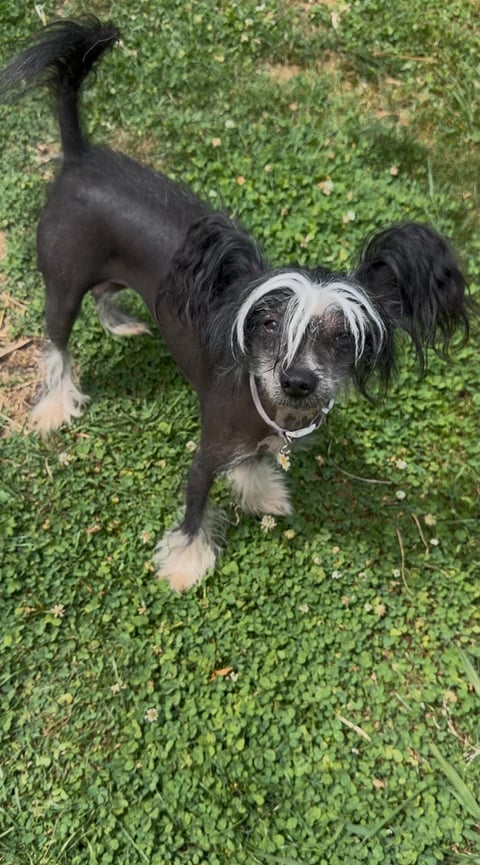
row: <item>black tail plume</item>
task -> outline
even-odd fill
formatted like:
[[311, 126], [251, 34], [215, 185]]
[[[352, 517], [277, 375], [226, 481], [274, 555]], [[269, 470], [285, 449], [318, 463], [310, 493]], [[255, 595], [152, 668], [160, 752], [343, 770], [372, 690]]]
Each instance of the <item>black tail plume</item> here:
[[407, 223], [386, 229], [373, 236], [367, 243], [360, 256], [359, 266], [353, 275], [365, 289], [374, 303], [380, 308], [385, 319], [409, 334], [416, 352], [420, 368], [424, 368], [426, 351], [429, 347], [446, 352], [457, 333], [465, 341], [469, 334], [469, 309], [472, 304], [466, 293], [466, 282], [459, 268], [454, 252], [447, 240], [428, 225], [417, 223]]
[[84, 149], [88, 146], [81, 129], [78, 114], [78, 94], [82, 83], [94, 64], [119, 38], [117, 28], [110, 22], [102, 23], [92, 15], [79, 20], [63, 19], [55, 21], [45, 27], [30, 39], [25, 48], [0, 74], [0, 98], [8, 95], [15, 90], [27, 91], [45, 83], [52, 91], [56, 98], [63, 150], [67, 158]]

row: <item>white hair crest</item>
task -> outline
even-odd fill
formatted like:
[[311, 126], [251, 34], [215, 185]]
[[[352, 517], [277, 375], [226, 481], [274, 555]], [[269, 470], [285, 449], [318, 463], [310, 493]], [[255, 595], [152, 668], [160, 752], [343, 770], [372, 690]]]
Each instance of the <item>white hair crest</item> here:
[[312, 318], [321, 317], [331, 310], [339, 311], [343, 315], [344, 321], [355, 342], [355, 354], [357, 362], [364, 351], [367, 332], [372, 326], [377, 330], [378, 340], [381, 345], [385, 334], [385, 328], [380, 316], [362, 289], [346, 279], [335, 279], [329, 282], [314, 283], [305, 275], [300, 272], [288, 272], [274, 275], [256, 287], [240, 307], [233, 328], [232, 333], [241, 351], [245, 353], [245, 330], [247, 318], [251, 311], [262, 298], [278, 290], [290, 292], [292, 296], [288, 303], [285, 311], [284, 330], [286, 337], [286, 349], [285, 364], [291, 364]]

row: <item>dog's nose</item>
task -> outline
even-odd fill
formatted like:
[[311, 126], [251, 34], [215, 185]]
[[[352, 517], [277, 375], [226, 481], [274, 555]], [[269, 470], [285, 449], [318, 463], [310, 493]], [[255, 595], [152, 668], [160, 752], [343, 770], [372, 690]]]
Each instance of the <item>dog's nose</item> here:
[[298, 399], [305, 398], [315, 390], [316, 380], [315, 374], [310, 370], [292, 368], [281, 373], [280, 380], [281, 387], [286, 395], [292, 398]]

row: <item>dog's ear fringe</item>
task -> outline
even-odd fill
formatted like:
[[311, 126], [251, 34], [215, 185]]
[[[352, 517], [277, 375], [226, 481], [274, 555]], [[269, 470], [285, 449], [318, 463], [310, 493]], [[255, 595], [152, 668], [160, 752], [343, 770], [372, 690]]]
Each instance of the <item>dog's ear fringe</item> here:
[[[471, 319], [478, 313], [477, 303], [467, 294], [467, 286], [450, 243], [430, 226], [422, 223], [405, 223], [387, 228], [369, 238], [360, 254], [357, 267], [353, 275], [382, 313], [383, 318], [395, 328], [405, 331], [411, 339], [421, 375], [426, 371], [428, 348], [447, 355], [453, 342], [462, 344], [468, 339]], [[393, 362], [386, 364], [386, 373], [389, 366], [393, 369]]]
[[[230, 310], [233, 322], [234, 309], [242, 303], [245, 289], [266, 270], [266, 264], [259, 249], [247, 233], [224, 214], [208, 213], [191, 225], [181, 246], [173, 257], [162, 298], [183, 323], [191, 327], [201, 334], [206, 335], [211, 317], [218, 314], [221, 309]], [[231, 331], [227, 325], [226, 333]]]

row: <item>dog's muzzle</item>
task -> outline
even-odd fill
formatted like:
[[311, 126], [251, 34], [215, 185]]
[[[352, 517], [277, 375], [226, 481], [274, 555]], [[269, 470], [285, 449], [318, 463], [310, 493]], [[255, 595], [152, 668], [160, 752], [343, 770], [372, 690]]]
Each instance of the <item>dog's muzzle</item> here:
[[267, 414], [261, 402], [256, 383], [254, 374], [252, 372], [249, 378], [250, 388], [252, 399], [258, 413], [264, 422], [278, 435], [284, 439], [285, 445], [289, 445], [293, 439], [301, 438], [310, 434], [319, 428], [334, 404], [334, 398], [330, 399], [329, 403], [321, 408], [317, 415], [308, 426], [295, 430], [288, 430], [280, 426], [272, 419]]

